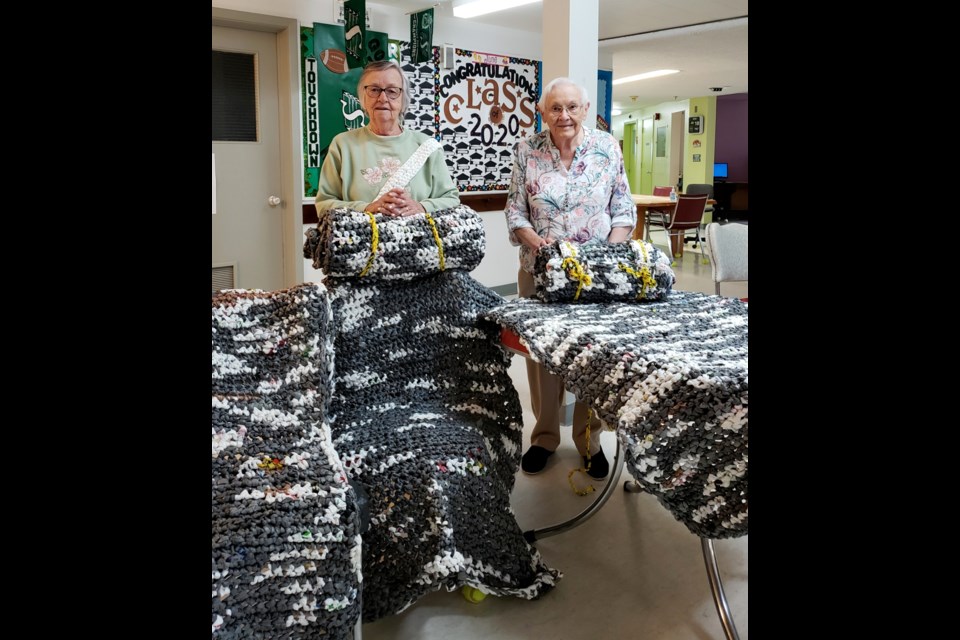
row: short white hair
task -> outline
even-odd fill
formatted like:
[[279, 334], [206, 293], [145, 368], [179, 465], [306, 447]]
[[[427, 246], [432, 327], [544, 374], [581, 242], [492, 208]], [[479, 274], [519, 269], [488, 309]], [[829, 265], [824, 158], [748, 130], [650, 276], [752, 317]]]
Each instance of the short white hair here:
[[579, 91], [581, 98], [581, 102], [585, 104], [589, 101], [589, 97], [587, 91], [584, 87], [567, 77], [558, 77], [549, 82], [543, 89], [539, 103], [540, 108], [543, 109], [546, 107], [545, 102], [548, 95], [559, 85], [567, 85], [575, 87]]

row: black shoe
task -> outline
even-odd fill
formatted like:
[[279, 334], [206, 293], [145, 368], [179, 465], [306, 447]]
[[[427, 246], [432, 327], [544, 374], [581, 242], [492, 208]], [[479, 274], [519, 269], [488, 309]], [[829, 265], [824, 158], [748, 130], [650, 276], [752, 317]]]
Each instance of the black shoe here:
[[555, 453], [539, 446], [533, 445], [528, 450], [522, 457], [521, 466], [523, 472], [529, 475], [534, 475], [543, 471], [546, 465], [548, 458]]
[[[592, 455], [589, 460], [590, 465], [587, 472], [592, 478], [599, 480], [605, 479], [609, 473], [609, 464], [601, 448], [597, 453]], [[584, 467], [587, 467], [588, 459], [584, 455], [583, 460]]]

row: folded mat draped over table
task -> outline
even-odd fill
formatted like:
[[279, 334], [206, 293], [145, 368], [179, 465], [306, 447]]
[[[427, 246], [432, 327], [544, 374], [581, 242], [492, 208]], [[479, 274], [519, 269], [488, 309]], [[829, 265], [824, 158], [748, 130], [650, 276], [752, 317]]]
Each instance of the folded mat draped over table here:
[[[469, 585], [491, 594], [534, 599], [549, 591], [560, 577], [524, 538], [508, 502], [521, 454], [522, 409], [508, 372], [510, 357], [499, 345], [499, 329], [478, 317], [505, 300], [455, 265], [476, 265], [483, 256], [482, 237], [460, 242], [457, 229], [472, 229], [480, 217], [467, 207], [433, 213], [446, 258], [441, 270], [437, 243], [410, 252], [400, 246], [432, 228], [425, 216], [376, 220], [379, 237], [402, 239], [372, 252], [372, 235], [355, 228], [342, 243], [332, 238], [352, 220], [369, 219], [364, 213], [345, 210], [329, 212], [303, 250], [321, 257], [340, 278], [328, 273], [323, 285], [305, 285], [281, 292], [226, 292], [214, 298], [214, 637], [347, 638], [358, 612], [360, 536], [362, 540], [362, 601], [364, 622], [399, 612], [429, 592]], [[350, 478], [367, 492], [370, 528], [360, 533]], [[362, 278], [355, 266], [373, 255], [377, 264]], [[221, 383], [232, 376], [244, 379], [243, 385]]]
[[705, 538], [725, 538], [746, 535], [748, 527], [747, 481], [748, 421], [747, 304], [735, 299], [675, 291], [659, 303], [549, 304], [527, 299], [512, 300], [483, 315], [515, 331], [533, 358], [565, 380], [568, 389], [591, 406], [608, 427], [614, 428], [624, 449], [628, 469], [635, 479], [693, 533]]

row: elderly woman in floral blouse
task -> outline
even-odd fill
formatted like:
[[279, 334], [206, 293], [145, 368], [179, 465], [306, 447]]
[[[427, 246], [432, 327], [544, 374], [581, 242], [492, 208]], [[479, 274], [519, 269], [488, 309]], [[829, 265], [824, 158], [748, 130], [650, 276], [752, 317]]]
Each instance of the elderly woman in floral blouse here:
[[[549, 128], [518, 143], [515, 148], [513, 169], [505, 213], [511, 244], [520, 247], [519, 296], [532, 297], [535, 292], [533, 273], [535, 256], [539, 248], [560, 240], [581, 244], [593, 241], [623, 242], [629, 240], [636, 220], [636, 210], [631, 194], [618, 141], [608, 133], [582, 126], [590, 106], [586, 90], [568, 78], [560, 77], [548, 83], [537, 107]], [[559, 426], [564, 394], [563, 381], [538, 363], [527, 360], [527, 370], [535, 422], [530, 447], [522, 458], [521, 469], [528, 474], [541, 473], [560, 442]], [[573, 435], [575, 444], [590, 475], [596, 479], [607, 478], [609, 466], [600, 446], [598, 424], [592, 428], [589, 446], [586, 441], [587, 407], [578, 401], [574, 408]]]

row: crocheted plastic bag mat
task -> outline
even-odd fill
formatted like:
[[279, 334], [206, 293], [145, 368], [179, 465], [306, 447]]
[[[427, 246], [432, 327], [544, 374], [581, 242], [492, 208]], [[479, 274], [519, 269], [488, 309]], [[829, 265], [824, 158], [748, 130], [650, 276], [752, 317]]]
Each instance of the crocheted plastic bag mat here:
[[361, 542], [356, 500], [323, 418], [330, 396], [333, 357], [330, 303], [323, 285], [307, 284], [281, 291], [231, 290], [212, 298], [212, 565], [213, 638], [350, 638], [360, 613], [359, 595]]
[[748, 305], [736, 299], [675, 291], [662, 302], [644, 305], [621, 303], [597, 304], [549, 304], [527, 299], [513, 300], [483, 314], [517, 333], [535, 360], [566, 380], [567, 388], [594, 409], [607, 426], [615, 429], [625, 453], [627, 468], [636, 480], [693, 533], [706, 539], [744, 536], [748, 529], [747, 478], [748, 446]]
[[650, 243], [634, 240], [622, 243], [596, 242], [580, 245], [566, 241], [559, 241], [542, 248], [536, 255], [533, 273], [537, 298], [545, 302], [576, 302], [580, 303], [621, 301], [626, 302], [661, 300], [669, 294], [676, 279], [667, 255]]
[[485, 230], [480, 216], [471, 208], [461, 205], [427, 214], [418, 214], [407, 217], [390, 217], [342, 208], [333, 209], [321, 216], [317, 226], [305, 231], [304, 257], [312, 260], [313, 267], [322, 270], [327, 277], [340, 278], [361, 276], [368, 280], [407, 280], [452, 269], [473, 270], [483, 258], [485, 247]]
[[521, 454], [522, 408], [508, 372], [510, 357], [499, 345], [499, 327], [489, 322], [478, 323], [478, 314], [505, 301], [462, 271], [448, 271], [408, 282], [335, 281], [330, 288], [337, 324], [335, 389], [330, 410], [333, 441], [351, 478], [360, 482], [369, 496], [371, 526], [363, 535], [363, 618], [366, 623], [403, 610], [426, 594], [443, 588], [453, 591], [467, 584], [489, 594], [535, 599], [553, 587], [562, 574], [544, 565], [537, 550], [524, 539], [509, 502]]

